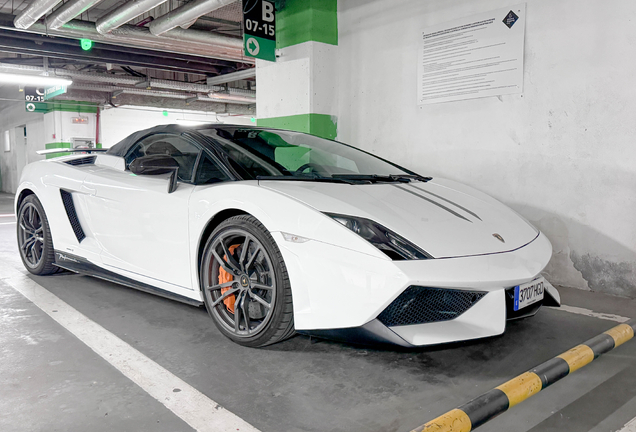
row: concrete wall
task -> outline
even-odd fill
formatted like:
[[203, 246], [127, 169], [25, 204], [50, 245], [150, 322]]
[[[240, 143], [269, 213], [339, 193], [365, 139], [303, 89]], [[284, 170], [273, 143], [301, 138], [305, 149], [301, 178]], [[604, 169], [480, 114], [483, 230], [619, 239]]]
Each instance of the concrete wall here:
[[[26, 113], [24, 101], [7, 103], [5, 107], [0, 111], [0, 138], [2, 142], [0, 149], [0, 191], [14, 193], [17, 189], [22, 169], [26, 164], [45, 158], [36, 154], [37, 150], [44, 149], [44, 128], [43, 113]], [[4, 141], [5, 131], [9, 131], [11, 149], [8, 153], [4, 151]], [[22, 126], [26, 127], [27, 135], [25, 140]]]
[[101, 112], [100, 123], [100, 141], [106, 149], [115, 144], [132, 133], [144, 129], [165, 124], [182, 123], [186, 125], [201, 122], [221, 123], [244, 124], [248, 125], [252, 123], [249, 116], [241, 116], [225, 115], [196, 111], [174, 110], [167, 110], [168, 116], [164, 115], [164, 110], [147, 107], [137, 107], [128, 106], [116, 108], [105, 109]]
[[[82, 113], [62, 111], [55, 111], [44, 114], [44, 122], [46, 133], [46, 143], [73, 143], [73, 139], [89, 139], [95, 142], [96, 134], [96, 113]], [[79, 124], [73, 124], [72, 119], [79, 116], [87, 118], [87, 123]]]
[[387, 1], [340, 0], [338, 5], [339, 37], [339, 86], [338, 139], [380, 154], [426, 175], [445, 177], [470, 184], [513, 207], [545, 232], [553, 244], [554, 256], [546, 272], [553, 283], [636, 297], [636, 144], [636, 85], [636, 58], [633, 54], [636, 41], [636, 2], [620, 0], [527, 0], [524, 85], [523, 94], [430, 105], [418, 107], [416, 96], [416, 65], [419, 30], [427, 26], [518, 3], [512, 0], [413, 0]]

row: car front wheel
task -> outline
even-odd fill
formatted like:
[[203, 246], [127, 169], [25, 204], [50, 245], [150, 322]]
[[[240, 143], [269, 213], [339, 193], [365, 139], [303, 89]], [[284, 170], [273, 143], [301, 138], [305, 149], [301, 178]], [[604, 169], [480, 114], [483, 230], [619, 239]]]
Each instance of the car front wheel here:
[[221, 332], [236, 343], [251, 347], [260, 347], [272, 344], [291, 337], [295, 333], [294, 326], [291, 289], [285, 265], [281, 253], [270, 234], [256, 218], [248, 215], [241, 215], [227, 219], [216, 228], [207, 241], [202, 257], [200, 271], [200, 282], [204, 295], [204, 299], [208, 312]]

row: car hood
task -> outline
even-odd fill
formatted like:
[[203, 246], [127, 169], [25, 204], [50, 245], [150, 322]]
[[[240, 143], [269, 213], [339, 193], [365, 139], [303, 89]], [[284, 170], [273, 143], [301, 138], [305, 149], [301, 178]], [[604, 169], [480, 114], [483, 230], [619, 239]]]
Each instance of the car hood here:
[[538, 231], [514, 211], [490, 197], [469, 187], [447, 180], [435, 179], [427, 182], [356, 185], [332, 183], [282, 181], [261, 181], [260, 185], [288, 196], [315, 208], [319, 211], [367, 218], [381, 224], [412, 242], [436, 258], [444, 258], [499, 253], [514, 250], [527, 244], [537, 237]]

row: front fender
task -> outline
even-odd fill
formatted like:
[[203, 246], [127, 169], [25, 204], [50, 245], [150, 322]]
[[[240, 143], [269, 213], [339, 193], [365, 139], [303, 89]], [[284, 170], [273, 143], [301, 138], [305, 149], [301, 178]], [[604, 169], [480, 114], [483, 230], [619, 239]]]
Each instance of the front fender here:
[[[257, 181], [244, 181], [196, 187], [190, 198], [190, 242], [191, 270], [193, 286], [198, 286], [199, 264], [196, 258], [202, 242], [206, 241], [203, 234], [209, 222], [222, 211], [232, 209], [247, 213], [258, 219], [270, 233], [286, 232], [310, 239], [314, 242], [324, 243], [360, 253], [379, 260], [390, 262], [388, 257], [368, 242], [324, 214], [305, 204], [276, 191], [260, 187]], [[307, 298], [309, 294], [298, 291], [304, 288], [301, 280], [295, 275], [290, 275], [290, 281], [293, 288], [294, 299]], [[273, 236], [278, 248], [283, 250], [285, 241], [282, 236]], [[294, 308], [298, 305], [295, 299]]]

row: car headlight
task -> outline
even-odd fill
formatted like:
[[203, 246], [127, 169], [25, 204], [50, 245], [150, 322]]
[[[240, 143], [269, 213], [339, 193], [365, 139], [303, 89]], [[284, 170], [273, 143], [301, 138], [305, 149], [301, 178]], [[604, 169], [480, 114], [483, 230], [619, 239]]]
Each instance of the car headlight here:
[[364, 218], [343, 215], [339, 214], [324, 213], [334, 219], [375, 246], [393, 260], [420, 260], [433, 258], [432, 256], [396, 233], [381, 225], [368, 219]]

